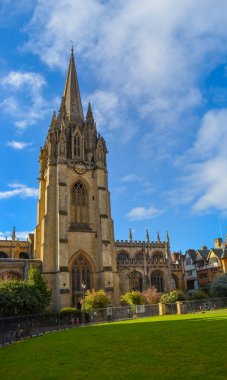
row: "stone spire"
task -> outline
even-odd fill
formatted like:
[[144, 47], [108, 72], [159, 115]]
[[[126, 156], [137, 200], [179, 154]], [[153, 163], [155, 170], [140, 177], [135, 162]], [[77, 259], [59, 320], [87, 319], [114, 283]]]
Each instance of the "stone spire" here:
[[150, 241], [149, 237], [149, 233], [147, 228], [146, 233], [146, 241], [149, 242]]
[[72, 47], [71, 52], [71, 53], [67, 76], [67, 77], [65, 85], [63, 97], [65, 105], [66, 115], [67, 115], [69, 120], [72, 121], [78, 119], [78, 118], [84, 120], [84, 118], [81, 100], [76, 70], [74, 58], [74, 51]]
[[15, 227], [14, 225], [12, 232], [12, 240], [15, 241], [16, 237]]
[[129, 232], [129, 241], [132, 242], [132, 232], [130, 227]]
[[92, 111], [90, 102], [89, 101], [88, 108], [86, 118], [87, 123], [88, 121], [92, 123], [94, 122], [93, 112]]
[[166, 242], [169, 242], [169, 235], [167, 230], [166, 233]]
[[160, 242], [160, 236], [158, 231], [157, 234], [157, 242]]

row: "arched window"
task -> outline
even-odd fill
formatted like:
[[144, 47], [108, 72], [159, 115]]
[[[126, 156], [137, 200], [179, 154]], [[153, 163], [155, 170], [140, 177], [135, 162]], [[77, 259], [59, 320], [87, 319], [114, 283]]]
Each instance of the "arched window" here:
[[76, 259], [72, 268], [72, 289], [73, 293], [76, 292], [80, 292], [83, 290], [82, 287], [82, 283], [86, 285], [86, 290], [90, 289], [91, 287], [91, 279], [90, 272], [91, 274], [90, 267], [90, 266], [87, 260], [83, 255], [79, 255]]
[[153, 264], [162, 264], [166, 261], [165, 260], [164, 256], [162, 252], [156, 251], [158, 252], [154, 252], [152, 255], [152, 258]]
[[175, 285], [176, 289], [179, 289], [179, 280], [177, 275], [173, 275], [173, 278], [175, 282]]
[[5, 252], [1, 251], [0, 252], [0, 258], [8, 258], [8, 256]]
[[19, 257], [19, 259], [29, 259], [29, 255], [28, 254], [24, 252], [20, 252]]
[[82, 154], [81, 145], [81, 137], [79, 133], [76, 133], [74, 137], [74, 157], [78, 158], [79, 159], [80, 159], [82, 155], [81, 152]]
[[158, 292], [163, 293], [164, 291], [164, 282], [163, 273], [160, 271], [155, 271], [151, 273], [151, 287], [155, 287], [156, 288]]
[[82, 183], [78, 182], [74, 185], [74, 186], [72, 190], [71, 213], [71, 221], [74, 223], [84, 224], [88, 223], [88, 197], [87, 192], [85, 188]]
[[129, 287], [130, 291], [134, 290], [135, 291], [142, 291], [142, 275], [141, 273], [137, 271], [134, 271], [129, 274]]
[[130, 256], [129, 255], [128, 253], [123, 251], [124, 252], [119, 252], [117, 255], [117, 262], [123, 262], [128, 261]]
[[136, 261], [138, 261], [142, 262], [144, 260], [144, 256], [142, 252], [140, 252], [136, 254], [135, 257]]

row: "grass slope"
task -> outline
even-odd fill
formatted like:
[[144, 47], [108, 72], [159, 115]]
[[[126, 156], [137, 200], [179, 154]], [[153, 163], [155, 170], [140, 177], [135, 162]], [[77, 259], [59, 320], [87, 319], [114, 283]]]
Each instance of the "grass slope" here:
[[64, 331], [43, 336], [38, 338], [26, 340], [0, 350], [0, 378], [9, 380], [14, 379], [18, 380], [61, 379], [86, 380], [100, 379], [104, 380], [115, 379], [141, 380], [146, 379], [227, 379], [227, 371], [226, 351], [227, 347], [227, 311], [192, 315], [155, 317], [111, 324], [92, 326]]

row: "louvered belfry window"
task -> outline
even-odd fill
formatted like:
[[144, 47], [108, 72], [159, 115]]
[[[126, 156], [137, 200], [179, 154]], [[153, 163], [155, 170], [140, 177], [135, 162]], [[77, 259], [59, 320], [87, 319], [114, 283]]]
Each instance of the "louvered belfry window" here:
[[88, 197], [87, 192], [85, 188], [82, 183], [78, 182], [74, 185], [74, 186], [72, 190], [72, 222], [85, 224], [88, 223]]

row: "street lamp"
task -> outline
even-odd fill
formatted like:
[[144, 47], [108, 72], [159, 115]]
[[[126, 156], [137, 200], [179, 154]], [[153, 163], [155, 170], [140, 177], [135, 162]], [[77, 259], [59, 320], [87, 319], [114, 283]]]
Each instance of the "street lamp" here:
[[82, 299], [82, 323], [84, 323], [84, 301], [85, 293], [86, 285], [83, 281], [82, 284], [82, 286], [81, 284], [83, 294]]

